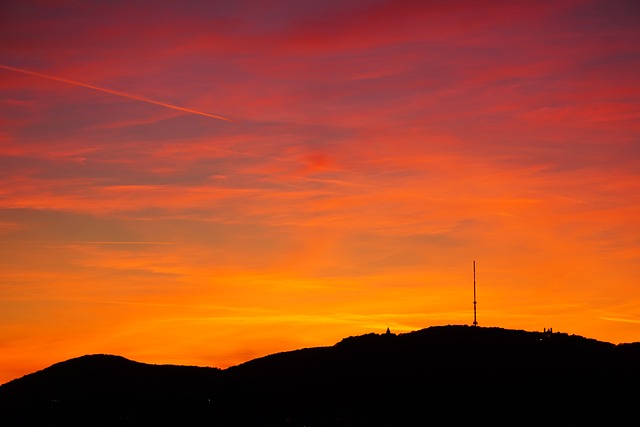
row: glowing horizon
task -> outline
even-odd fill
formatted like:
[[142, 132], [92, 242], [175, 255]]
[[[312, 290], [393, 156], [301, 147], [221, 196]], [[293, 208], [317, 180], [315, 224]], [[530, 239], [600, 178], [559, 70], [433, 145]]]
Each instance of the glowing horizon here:
[[248, 0], [215, 6], [197, 0], [178, 8], [168, 3], [94, 2], [49, 4], [11, 1], [3, 7], [3, 19], [0, 74], [0, 326], [0, 384], [83, 353], [111, 353], [142, 362], [225, 367], [275, 352], [334, 344], [345, 337], [373, 332], [406, 332], [436, 325], [473, 323], [473, 260], [476, 264], [478, 325], [541, 331], [546, 328], [614, 343], [640, 341], [640, 155], [640, 11], [633, 1], [449, 2], [400, 2], [376, 0], [349, 2], [286, 1], [276, 5]]

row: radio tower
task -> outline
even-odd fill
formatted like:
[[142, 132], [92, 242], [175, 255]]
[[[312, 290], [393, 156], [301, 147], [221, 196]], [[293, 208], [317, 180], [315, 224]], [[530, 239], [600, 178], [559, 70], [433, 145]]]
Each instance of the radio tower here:
[[473, 288], [474, 298], [473, 302], [474, 306], [474, 317], [473, 326], [477, 326], [476, 307], [477, 303], [476, 298], [476, 284], [475, 265], [475, 259], [473, 262]]

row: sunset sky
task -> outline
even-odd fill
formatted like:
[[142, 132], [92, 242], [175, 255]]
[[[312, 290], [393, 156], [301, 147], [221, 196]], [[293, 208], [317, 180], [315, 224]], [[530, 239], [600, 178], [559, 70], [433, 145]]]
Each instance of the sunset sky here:
[[333, 344], [345, 337], [386, 330], [401, 333], [438, 325], [473, 323], [473, 264], [476, 260], [478, 325], [537, 331], [546, 328], [614, 343], [640, 341], [640, 5], [639, 1], [305, 1], [8, 1], [0, 4], [0, 383], [82, 354], [111, 353], [142, 362], [226, 367], [275, 352]]

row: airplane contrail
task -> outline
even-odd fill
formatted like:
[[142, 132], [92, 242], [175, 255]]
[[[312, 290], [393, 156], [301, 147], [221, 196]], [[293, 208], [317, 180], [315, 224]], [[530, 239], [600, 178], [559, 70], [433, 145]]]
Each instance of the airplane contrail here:
[[176, 243], [170, 242], [165, 242], [143, 241], [80, 241], [76, 242], [70, 242], [74, 244], [97, 245], [173, 245]]
[[20, 73], [65, 83], [87, 88], [106, 93], [130, 99], [157, 105], [176, 110], [230, 122], [236, 122], [235, 120], [225, 117], [187, 108], [174, 105], [136, 95], [97, 86], [77, 81], [50, 75], [40, 73], [20, 68], [0, 64], [0, 68]]

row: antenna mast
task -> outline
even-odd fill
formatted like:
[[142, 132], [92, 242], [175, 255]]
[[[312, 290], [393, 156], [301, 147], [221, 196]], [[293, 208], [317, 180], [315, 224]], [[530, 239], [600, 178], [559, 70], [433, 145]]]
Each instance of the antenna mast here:
[[475, 264], [475, 259], [473, 262], [473, 286], [474, 298], [473, 302], [474, 306], [474, 317], [473, 326], [477, 326], [476, 307], [477, 303], [476, 298], [476, 276], [475, 271], [476, 273]]

